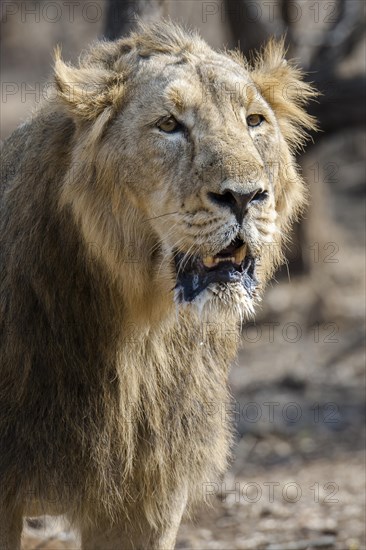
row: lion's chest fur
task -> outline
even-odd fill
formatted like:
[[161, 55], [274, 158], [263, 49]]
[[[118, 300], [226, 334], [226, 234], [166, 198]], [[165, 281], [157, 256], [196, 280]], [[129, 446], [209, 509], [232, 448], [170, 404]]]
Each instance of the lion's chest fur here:
[[[97, 502], [113, 513], [131, 504], [131, 492], [144, 502], [159, 493], [158, 503], [164, 508], [164, 499], [182, 483], [193, 500], [204, 480], [211, 481], [224, 469], [229, 445], [226, 419], [221, 416], [223, 405], [228, 399], [226, 385], [228, 358], [236, 350], [225, 337], [207, 334], [196, 317], [173, 315], [169, 321], [148, 331], [123, 321], [123, 306], [111, 290], [105, 288], [104, 276], [95, 269], [91, 273], [80, 270], [75, 249], [64, 243], [60, 254], [67, 262], [59, 264], [56, 274], [46, 266], [30, 269], [29, 278], [12, 283], [10, 291], [16, 307], [2, 343], [2, 368], [7, 384], [1, 388], [4, 406], [9, 406], [11, 420], [1, 444], [4, 470], [15, 467], [20, 493], [31, 495], [30, 501], [42, 501], [46, 511], [56, 501], [79, 516], [85, 499]], [[53, 242], [54, 253], [57, 258], [57, 243]], [[46, 231], [42, 241], [48, 241]]]
[[[215, 350], [202, 345], [202, 336], [178, 324], [170, 330], [130, 342], [122, 341], [114, 363], [108, 364], [98, 361], [81, 374], [82, 364], [78, 374], [71, 370], [57, 386], [50, 381], [44, 388], [48, 393], [48, 406], [44, 406], [40, 415], [35, 415], [36, 400], [27, 404], [21, 419], [24, 428], [28, 418], [32, 418], [32, 428], [36, 433], [33, 442], [37, 441], [37, 449], [27, 449], [22, 461], [28, 472], [42, 471], [42, 478], [24, 479], [28, 493], [33, 494], [47, 506], [56, 498], [70, 509], [81, 510], [85, 497], [105, 504], [113, 513], [130, 506], [137, 494], [145, 507], [150, 505], [151, 495], [159, 495], [158, 504], [164, 509], [166, 497], [175, 492], [177, 487], [184, 485], [191, 501], [201, 496], [205, 482], [212, 482], [225, 467], [229, 444], [229, 431], [224, 413], [228, 399], [226, 384], [226, 364]], [[60, 472], [67, 472], [66, 479]]]

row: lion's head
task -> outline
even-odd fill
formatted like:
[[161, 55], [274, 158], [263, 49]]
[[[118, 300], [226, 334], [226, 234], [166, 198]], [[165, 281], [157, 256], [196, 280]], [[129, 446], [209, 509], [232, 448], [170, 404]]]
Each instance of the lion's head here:
[[55, 73], [58, 96], [76, 125], [72, 167], [64, 184], [61, 203], [71, 205], [92, 253], [97, 253], [115, 279], [120, 279], [132, 308], [136, 308], [139, 299], [153, 308], [179, 304], [212, 303], [239, 304], [242, 312], [252, 311], [254, 299], [281, 258], [280, 248], [290, 223], [304, 204], [304, 186], [294, 161], [293, 152], [303, 144], [306, 131], [314, 127], [314, 121], [304, 110], [304, 103], [315, 94], [311, 87], [302, 81], [300, 72], [284, 60], [283, 44], [271, 42], [250, 66], [237, 52], [216, 53], [198, 36], [170, 23], [159, 23], [151, 26], [142, 25], [129, 37], [112, 43], [98, 42], [81, 60], [77, 68], [66, 65], [57, 54]]

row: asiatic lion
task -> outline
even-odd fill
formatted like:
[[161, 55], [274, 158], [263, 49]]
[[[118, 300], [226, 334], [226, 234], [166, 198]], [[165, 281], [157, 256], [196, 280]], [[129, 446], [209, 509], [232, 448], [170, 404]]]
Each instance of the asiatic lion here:
[[32, 118], [17, 129], [5, 143], [2, 153], [3, 173], [0, 195], [0, 502], [1, 550], [19, 549], [23, 515], [65, 514], [80, 531], [83, 549], [173, 548], [184, 508], [205, 496], [205, 486], [225, 470], [230, 444], [230, 428], [219, 408], [228, 401], [227, 369], [236, 352], [241, 321], [252, 312], [264, 286], [281, 257], [281, 243], [304, 202], [304, 186], [292, 156], [315, 121], [303, 111], [305, 102], [315, 94], [297, 69], [284, 61], [283, 43], [270, 42], [251, 66], [235, 52], [216, 53], [197, 35], [169, 22], [140, 27], [124, 40], [97, 43], [81, 58], [78, 68], [64, 64], [57, 52], [55, 66], [55, 91]]

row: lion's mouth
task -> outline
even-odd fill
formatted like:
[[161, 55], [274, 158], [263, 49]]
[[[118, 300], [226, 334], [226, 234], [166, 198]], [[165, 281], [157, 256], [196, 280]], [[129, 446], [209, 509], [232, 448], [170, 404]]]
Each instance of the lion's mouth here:
[[213, 256], [200, 257], [200, 256], [187, 257], [184, 253], [178, 252], [174, 254], [177, 282], [175, 287], [176, 293], [176, 299], [179, 303], [184, 302], [191, 302], [204, 290], [210, 285], [217, 283], [223, 284], [240, 283], [243, 285], [250, 297], [257, 285], [257, 281], [255, 277], [255, 259], [250, 253], [249, 248], [246, 243], [237, 237], [224, 249], [217, 254]]

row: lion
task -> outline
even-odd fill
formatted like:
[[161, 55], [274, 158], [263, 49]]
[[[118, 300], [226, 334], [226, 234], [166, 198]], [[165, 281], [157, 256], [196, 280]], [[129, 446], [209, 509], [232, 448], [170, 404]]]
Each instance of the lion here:
[[36, 112], [7, 139], [2, 150], [3, 174], [0, 193], [0, 487], [1, 550], [20, 549], [23, 516], [64, 514], [79, 531], [83, 550], [173, 549], [182, 514], [206, 496], [206, 488], [226, 470], [231, 448], [232, 430], [221, 409], [231, 402], [227, 382], [229, 366], [239, 346], [241, 322], [251, 316], [275, 267], [282, 261], [282, 249], [293, 220], [299, 215], [306, 201], [305, 185], [297, 169], [294, 154], [315, 124], [304, 105], [316, 94], [297, 68], [284, 60], [284, 43], [271, 41], [250, 64], [236, 51], [215, 52], [194, 32], [169, 21], [147, 25], [142, 23], [125, 39], [94, 44], [80, 59], [78, 66], [67, 65], [56, 51], [53, 91]]

